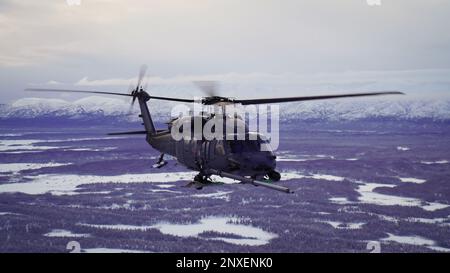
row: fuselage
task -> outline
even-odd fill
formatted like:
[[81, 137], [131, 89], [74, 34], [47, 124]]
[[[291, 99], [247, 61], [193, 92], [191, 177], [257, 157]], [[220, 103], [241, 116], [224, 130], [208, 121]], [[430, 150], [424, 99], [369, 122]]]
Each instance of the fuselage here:
[[245, 135], [255, 134], [254, 141], [247, 138], [244, 140], [228, 140], [225, 136], [221, 139], [216, 139], [208, 140], [203, 138], [199, 139], [186, 139], [176, 140], [173, 138], [170, 130], [164, 130], [152, 135], [147, 135], [147, 142], [154, 148], [165, 154], [171, 155], [188, 168], [196, 171], [200, 171], [206, 169], [214, 169], [245, 176], [263, 176], [275, 170], [276, 164], [276, 157], [271, 149], [269, 144], [261, 135], [247, 131]]

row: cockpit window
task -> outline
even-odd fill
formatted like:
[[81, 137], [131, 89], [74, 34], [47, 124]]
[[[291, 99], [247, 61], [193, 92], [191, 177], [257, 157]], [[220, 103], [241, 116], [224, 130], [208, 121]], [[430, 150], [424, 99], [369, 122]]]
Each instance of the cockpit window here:
[[222, 141], [218, 141], [217, 143], [216, 141], [215, 151], [217, 155], [225, 155], [225, 153], [224, 146]]
[[263, 151], [265, 150], [261, 150], [262, 146], [267, 144], [268, 145], [269, 144], [264, 141], [260, 140], [231, 140], [229, 142], [231, 150], [232, 153], [236, 153], [255, 152]]
[[269, 142], [265, 141], [264, 141], [262, 142], [261, 142], [260, 146], [260, 150], [263, 151], [272, 151], [272, 148]]

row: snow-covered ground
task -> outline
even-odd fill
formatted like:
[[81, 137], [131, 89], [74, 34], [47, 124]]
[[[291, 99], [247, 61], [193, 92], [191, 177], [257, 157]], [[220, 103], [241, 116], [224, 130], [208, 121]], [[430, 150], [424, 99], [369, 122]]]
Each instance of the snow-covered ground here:
[[[293, 194], [286, 194], [214, 176], [213, 180], [220, 183], [198, 190], [186, 186], [195, 174], [172, 160], [162, 169], [151, 168], [159, 154], [148, 146], [143, 136], [127, 137], [106, 137], [105, 132], [123, 131], [119, 128], [81, 128], [58, 130], [37, 128], [4, 130], [0, 141], [0, 238], [5, 244], [0, 245], [0, 252], [31, 250], [38, 251], [68, 252], [65, 245], [70, 241], [78, 241], [81, 245], [81, 252], [179, 252], [189, 251], [262, 252], [274, 251], [317, 252], [327, 251], [348, 252], [365, 252], [367, 241], [380, 242], [382, 252], [407, 252], [448, 251], [450, 231], [448, 186], [450, 141], [444, 124], [430, 134], [428, 125], [419, 125], [418, 132], [365, 126], [356, 128], [321, 128], [316, 130], [308, 124], [282, 132], [276, 169], [282, 173], [280, 184], [294, 190]], [[409, 150], [397, 150], [406, 146]]]
[[[246, 245], [255, 246], [267, 244], [279, 235], [271, 233], [250, 225], [238, 224], [240, 218], [228, 217], [207, 216], [209, 217], [202, 218], [198, 223], [178, 224], [163, 222], [152, 225], [145, 226], [127, 225], [116, 224], [114, 225], [82, 224], [80, 225], [102, 229], [131, 230], [146, 231], [152, 229], [157, 229], [164, 234], [181, 237], [192, 237], [201, 238], [209, 240], [219, 240], [230, 243], [240, 245]], [[200, 237], [201, 234], [208, 231], [218, 233], [211, 237]], [[226, 237], [230, 235], [230, 234], [238, 237]]]

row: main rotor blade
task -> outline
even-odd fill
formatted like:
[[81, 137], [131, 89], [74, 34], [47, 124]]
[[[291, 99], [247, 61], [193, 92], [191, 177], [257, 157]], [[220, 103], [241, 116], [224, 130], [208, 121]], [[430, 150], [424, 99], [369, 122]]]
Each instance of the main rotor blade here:
[[329, 95], [314, 96], [296, 97], [273, 98], [257, 99], [247, 99], [241, 100], [237, 99], [233, 101], [236, 103], [241, 103], [242, 105], [257, 104], [281, 103], [288, 102], [301, 101], [318, 100], [327, 99], [331, 99], [347, 97], [356, 97], [369, 96], [386, 95], [405, 94], [397, 91], [386, 91], [384, 92], [360, 93], [349, 94]]
[[[47, 92], [61, 92], [82, 93], [92, 93], [96, 94], [113, 95], [117, 95], [124, 96], [133, 97], [133, 95], [129, 94], [110, 92], [97, 91], [77, 90], [57, 89], [44, 89], [32, 88], [28, 88], [24, 90], [26, 91], [30, 91]], [[150, 96], [151, 99], [174, 101], [190, 103], [192, 103], [196, 101], [192, 99], [188, 99], [176, 98], [168, 97]]]
[[[119, 132], [109, 133], [106, 135], [128, 135], [143, 134], [147, 134], [150, 132], [144, 131], [130, 131], [128, 132]], [[161, 132], [170, 132], [166, 130], [161, 130], [159, 129], [155, 131], [158, 133]]]
[[[314, 100], [331, 99], [347, 97], [377, 96], [378, 95], [386, 95], [405, 94], [397, 91], [387, 91], [385, 92], [359, 93], [350, 94], [328, 95], [317, 96], [295, 97], [274, 98], [256, 99], [233, 100], [234, 103], [241, 103], [242, 105], [257, 104], [282, 103], [284, 102], [305, 101]], [[90, 93], [108, 95], [130, 96], [133, 97], [133, 95], [129, 94], [111, 92], [79, 90], [55, 89], [28, 88], [24, 90], [27, 91], [50, 92], [60, 92], [83, 93]], [[152, 99], [190, 103], [196, 102], [196, 100], [192, 99], [175, 98], [171, 97], [149, 96], [150, 99]]]
[[153, 96], [149, 96], [151, 100], [152, 99], [162, 100], [173, 101], [184, 102], [189, 103], [193, 103], [197, 101], [193, 99], [185, 99], [179, 98], [165, 97]]
[[146, 131], [131, 131], [129, 132], [120, 132], [108, 133], [108, 135], [126, 135], [141, 134], [145, 134], [149, 133]]
[[130, 94], [119, 93], [111, 92], [96, 91], [88, 90], [90, 91], [82, 90], [76, 90], [58, 89], [48, 89], [32, 88], [28, 88], [24, 90], [26, 91], [30, 91], [45, 92], [62, 92], [81, 93], [88, 93], [101, 94], [112, 95], [129, 96], [133, 96]]

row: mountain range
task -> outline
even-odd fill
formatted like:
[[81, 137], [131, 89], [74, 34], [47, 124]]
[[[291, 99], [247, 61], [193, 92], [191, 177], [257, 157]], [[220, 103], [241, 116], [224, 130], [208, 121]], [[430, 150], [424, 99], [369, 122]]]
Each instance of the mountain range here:
[[[334, 100], [280, 104], [280, 119], [317, 120], [343, 121], [352, 120], [375, 119], [410, 120], [422, 120], [445, 121], [450, 120], [450, 100], [424, 99], [398, 99], [392, 100], [370, 99], [354, 99], [350, 100]], [[16, 119], [35, 119], [44, 118], [49, 119], [54, 118], [76, 120], [105, 118], [129, 121], [137, 121], [139, 111], [136, 104], [132, 109], [129, 101], [101, 96], [91, 96], [74, 101], [68, 101], [60, 99], [32, 98], [22, 98], [10, 104], [0, 104], [0, 120]], [[167, 120], [170, 116], [170, 111], [175, 104], [170, 102], [149, 101], [149, 106], [151, 113], [156, 118]]]

